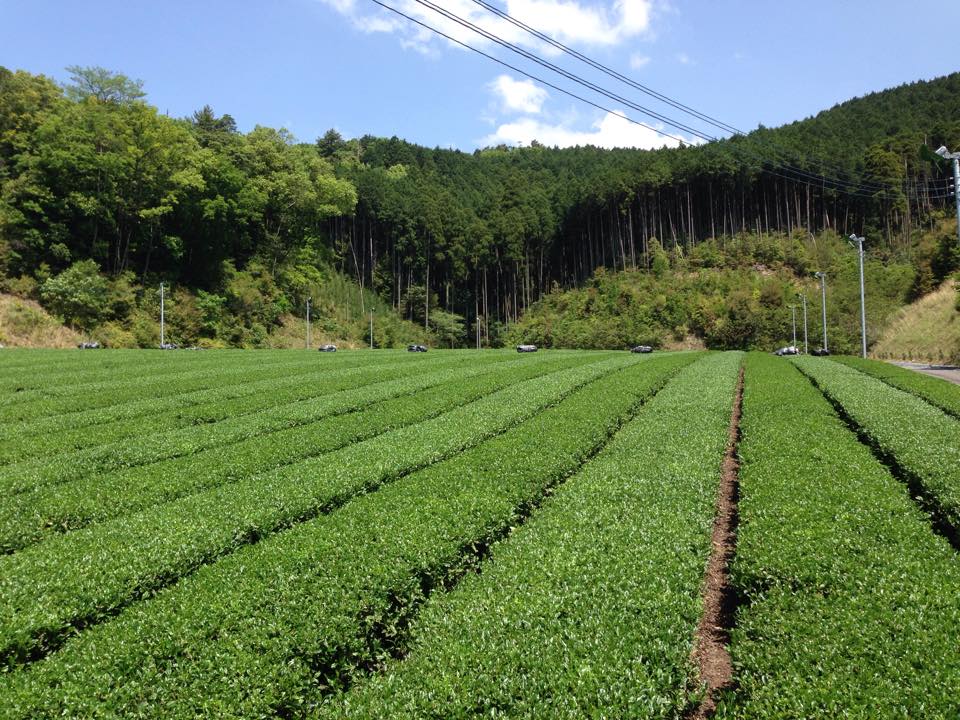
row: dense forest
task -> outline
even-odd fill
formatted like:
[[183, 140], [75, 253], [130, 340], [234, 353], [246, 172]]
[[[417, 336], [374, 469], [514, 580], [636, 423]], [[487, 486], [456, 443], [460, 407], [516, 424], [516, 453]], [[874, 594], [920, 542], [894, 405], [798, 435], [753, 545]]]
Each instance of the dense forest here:
[[[523, 313], [549, 293], [594, 282], [599, 269], [657, 278], [723, 269], [755, 275], [711, 286], [718, 325], [728, 325], [739, 290], [750, 294], [754, 310], [763, 291], [756, 272], [780, 272], [783, 299], [825, 262], [816, 238], [864, 234], [874, 266], [899, 278], [874, 281], [888, 288], [884, 308], [930, 289], [957, 266], [942, 220], [952, 213], [947, 169], [923, 147], [960, 147], [960, 73], [851, 100], [803, 121], [697, 146], [652, 151], [500, 146], [470, 153], [417, 146], [395, 138], [344, 139], [332, 129], [314, 142], [299, 142], [284, 130], [259, 127], [242, 134], [231, 117], [205, 106], [183, 120], [166, 117], [146, 101], [141, 83], [103, 69], [73, 67], [72, 80], [63, 87], [43, 76], [0, 68], [0, 283], [5, 291], [35, 298], [76, 328], [96, 332], [111, 345], [154, 345], [156, 293], [146, 290], [163, 281], [173, 286], [175, 329], [183, 342], [260, 346], [325, 287], [351, 277], [358, 287], [358, 328], [372, 303], [392, 329], [378, 343], [401, 343], [419, 327], [436, 342], [453, 345], [474, 341], [476, 328], [487, 345], [514, 338]], [[771, 333], [725, 333], [694, 320], [704, 288], [694, 290], [681, 319], [648, 323], [656, 341], [688, 331], [714, 347], [769, 343]], [[556, 344], [605, 344], [599, 340], [562, 339]]]

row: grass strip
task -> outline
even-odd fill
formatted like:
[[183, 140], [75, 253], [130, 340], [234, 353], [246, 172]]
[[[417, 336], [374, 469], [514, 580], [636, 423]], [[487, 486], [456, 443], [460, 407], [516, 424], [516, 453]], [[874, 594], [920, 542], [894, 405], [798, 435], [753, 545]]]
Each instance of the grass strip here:
[[752, 354], [747, 359], [740, 456], [740, 528], [732, 575], [741, 603], [731, 645], [738, 686], [722, 700], [717, 718], [955, 718], [960, 716], [960, 654], [956, 651], [960, 630], [960, 564], [948, 544], [934, 533], [903, 487], [846, 426], [819, 392], [794, 368], [766, 355]]
[[960, 423], [914, 395], [895, 388], [845, 365], [819, 358], [802, 357], [793, 360], [800, 369], [843, 414], [886, 463], [921, 495], [921, 501], [954, 536], [960, 526]]
[[481, 574], [467, 578], [451, 593], [434, 597], [413, 624], [406, 658], [331, 700], [316, 715], [341, 718], [505, 717], [526, 718], [678, 717], [691, 700], [691, 643], [701, 612], [701, 584], [709, 549], [716, 494], [726, 445], [740, 355], [732, 353], [712, 356], [682, 370], [593, 460], [559, 489], [525, 525], [496, 545]]

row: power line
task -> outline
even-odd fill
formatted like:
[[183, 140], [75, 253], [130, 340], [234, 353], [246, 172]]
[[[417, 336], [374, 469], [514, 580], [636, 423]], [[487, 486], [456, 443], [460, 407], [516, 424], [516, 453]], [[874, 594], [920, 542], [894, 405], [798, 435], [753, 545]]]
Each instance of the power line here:
[[[520, 47], [437, 5], [430, 0], [414, 0], [419, 4], [507, 49], [591, 90], [652, 116], [675, 127], [689, 132], [698, 138], [707, 141], [716, 141], [715, 137], [708, 135], [637, 104], [600, 86], [570, 72]], [[887, 195], [891, 193], [890, 189], [883, 186], [869, 187], [864, 185], [812, 174], [798, 168], [786, 166], [778, 169], [812, 181], [824, 188], [828, 182], [832, 189], [849, 195], [857, 195], [876, 199], [878, 194]], [[753, 153], [748, 149], [733, 145], [735, 149], [751, 154], [764, 167], [770, 162], [766, 159]], [[804, 180], [784, 175], [765, 167], [766, 171], [796, 182], [804, 182]], [[890, 199], [897, 199], [897, 195], [893, 195]]]
[[430, 9], [462, 26], [519, 55], [574, 82], [616, 101], [621, 102], [638, 111], [646, 114], [679, 130], [685, 131], [702, 140], [713, 141], [718, 138], [700, 132], [692, 127], [674, 120], [645, 107], [636, 104], [631, 101], [541, 58], [535, 54], [522, 48], [439, 6], [429, 0], [413, 0], [419, 4]]
[[[685, 130], [701, 140], [716, 141], [716, 138], [631, 101], [607, 90], [527, 51], [427, 0], [414, 0], [419, 4], [509, 50], [584, 87], [653, 117], [679, 129]], [[772, 168], [769, 160], [731, 141], [731, 149], [751, 156], [762, 171], [789, 181], [838, 192], [842, 194], [873, 199], [899, 199], [898, 195], [892, 195], [889, 187], [877, 185], [873, 191], [869, 186], [809, 173], [802, 169], [789, 167]], [[530, 73], [458, 39], [379, 0], [371, 0], [378, 5], [450, 41], [546, 86], [600, 110], [617, 115], [632, 123], [684, 144], [689, 144], [687, 139], [670, 134], [648, 124], [619, 113]], [[789, 172], [796, 176], [786, 175], [779, 171]], [[543, 34], [530, 30], [539, 36]]]
[[617, 79], [646, 94], [698, 118], [725, 132], [736, 134], [744, 134], [736, 128], [680, 103], [623, 75], [615, 70], [586, 56], [522, 22], [484, 0], [473, 0], [473, 2], [558, 49]]
[[[617, 114], [612, 110], [543, 79], [457, 39], [379, 0], [370, 0], [374, 3], [452, 42], [476, 53], [488, 59], [523, 75], [528, 78], [602, 111], [609, 113]], [[688, 140], [678, 137], [647, 124], [629, 117], [624, 114], [618, 116], [632, 123], [652, 131], [664, 137], [672, 139], [683, 144], [687, 144]]]
[[[742, 136], [748, 136], [745, 132], [723, 121], [694, 109], [668, 96], [640, 83], [564, 44], [508, 14], [485, 0], [471, 0], [476, 4], [539, 39], [594, 68], [654, 98], [703, 121], [723, 131]], [[846, 183], [852, 186], [882, 190], [886, 188], [881, 184], [860, 181], [860, 184]], [[842, 172], [847, 171], [837, 166], [828, 165], [818, 158], [815, 164]], [[801, 168], [794, 167], [788, 169], [806, 172]]]

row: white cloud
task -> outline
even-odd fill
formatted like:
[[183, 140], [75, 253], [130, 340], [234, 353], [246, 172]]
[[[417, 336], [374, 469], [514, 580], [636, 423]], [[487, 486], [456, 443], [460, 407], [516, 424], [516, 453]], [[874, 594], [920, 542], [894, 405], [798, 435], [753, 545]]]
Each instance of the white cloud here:
[[[565, 44], [593, 46], [616, 46], [628, 39], [649, 31], [653, 0], [614, 0], [612, 4], [588, 4], [583, 0], [506, 0], [506, 13]], [[384, 9], [369, 10], [355, 0], [320, 0], [351, 21], [356, 28], [367, 33], [399, 33], [404, 46], [423, 50], [437, 38], [428, 30]], [[520, 28], [497, 16], [469, 0], [435, 0], [435, 4], [509, 42], [547, 52], [549, 47]], [[406, 14], [438, 29], [454, 39], [480, 47], [492, 45], [491, 41], [413, 0], [389, 0], [389, 4]]]
[[534, 114], [539, 113], [548, 95], [547, 91], [530, 80], [516, 80], [507, 75], [500, 75], [487, 86], [497, 96], [500, 106], [505, 112], [516, 112]]
[[[534, 118], [522, 118], [499, 126], [495, 132], [482, 140], [480, 145], [489, 146], [501, 144], [516, 145], [529, 145], [534, 139], [547, 146], [569, 147], [590, 145], [606, 148], [628, 147], [646, 149], [679, 146], [679, 140], [659, 134], [656, 130], [630, 122], [621, 112], [610, 112], [593, 123], [592, 128], [586, 131], [573, 129], [565, 125], [551, 125]], [[697, 144], [696, 140], [684, 138], [685, 144]], [[663, 130], [662, 126], [654, 126], [658, 130]]]
[[684, 52], [676, 54], [676, 58], [679, 63], [683, 65], [691, 65], [695, 62]]
[[637, 53], [635, 53], [630, 56], [629, 62], [632, 69], [637, 70], [641, 69], [650, 63], [651, 58]]

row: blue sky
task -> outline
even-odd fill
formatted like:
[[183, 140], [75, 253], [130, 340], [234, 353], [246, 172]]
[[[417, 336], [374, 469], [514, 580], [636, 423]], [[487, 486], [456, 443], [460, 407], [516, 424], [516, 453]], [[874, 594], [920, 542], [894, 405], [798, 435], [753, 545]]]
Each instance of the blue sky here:
[[[172, 116], [186, 116], [206, 104], [233, 116], [244, 131], [258, 124], [289, 128], [300, 140], [311, 141], [333, 126], [345, 136], [396, 135], [421, 144], [472, 149], [497, 142], [526, 143], [533, 137], [550, 145], [583, 144], [658, 146], [673, 141], [573, 100], [415, 28], [367, 0], [166, 0], [162, 2], [106, 0], [0, 0], [0, 65], [67, 80], [66, 65], [100, 65], [142, 80], [150, 102]], [[856, 95], [960, 70], [960, 1], [922, 0], [918, 2], [815, 0], [804, 2], [744, 0], [490, 0], [501, 9], [648, 86], [744, 130], [790, 123]], [[542, 54], [544, 47], [469, 0], [435, 0], [438, 4]], [[649, 104], [679, 119], [684, 116], [561, 55], [549, 59], [643, 105]], [[452, 26], [415, 0], [383, 0], [434, 25]], [[460, 37], [537, 74], [549, 75], [458, 28]], [[610, 109], [656, 124], [620, 103], [590, 95]], [[588, 95], [564, 79], [555, 83]]]

